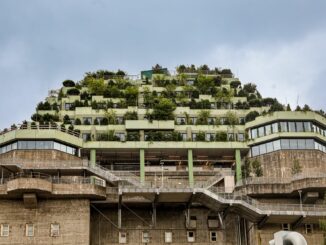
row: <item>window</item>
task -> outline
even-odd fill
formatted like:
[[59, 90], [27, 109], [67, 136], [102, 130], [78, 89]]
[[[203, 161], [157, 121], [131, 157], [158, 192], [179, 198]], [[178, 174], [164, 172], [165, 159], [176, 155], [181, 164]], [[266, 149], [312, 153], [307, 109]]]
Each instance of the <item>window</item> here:
[[240, 125], [244, 125], [245, 123], [245, 118], [243, 117], [239, 117], [239, 121]]
[[65, 107], [64, 105], [65, 110], [68, 110], [73, 109], [74, 103], [65, 103]]
[[123, 124], [124, 122], [124, 118], [122, 117], [117, 117], [116, 119], [118, 124]]
[[265, 127], [259, 127], [258, 129], [258, 133], [259, 137], [265, 136]]
[[149, 232], [147, 231], [143, 231], [142, 234], [142, 243], [149, 243], [150, 241]]
[[296, 132], [295, 123], [296, 122], [288, 122], [289, 133], [290, 132]]
[[283, 223], [282, 226], [282, 230], [287, 231], [291, 230], [290, 229], [290, 224], [286, 223]]
[[185, 125], [186, 123], [186, 118], [184, 117], [177, 117], [177, 119], [176, 120], [178, 125]]
[[215, 135], [214, 133], [207, 133], [206, 136], [206, 141], [214, 141]]
[[59, 224], [55, 223], [53, 224], [51, 224], [51, 237], [55, 237], [59, 236], [60, 226]]
[[273, 142], [268, 142], [267, 144], [266, 142], [266, 147], [267, 153], [274, 151], [273, 144]]
[[265, 131], [266, 135], [270, 135], [272, 132], [272, 130], [271, 125], [266, 125], [265, 127]]
[[220, 121], [221, 125], [224, 125], [227, 120], [227, 118], [226, 117], [222, 117], [221, 119], [220, 117]]
[[217, 228], [219, 227], [219, 223], [218, 218], [217, 216], [208, 216], [208, 221], [207, 219], [208, 223], [208, 228]]
[[304, 131], [303, 126], [303, 122], [296, 122], [296, 128], [297, 132], [303, 132]]
[[295, 139], [290, 139], [289, 141], [290, 145], [290, 149], [298, 149], [297, 140]]
[[266, 152], [266, 145], [265, 144], [261, 144], [260, 146], [259, 144], [259, 148], [260, 154], [265, 154]]
[[190, 242], [195, 242], [195, 232], [193, 231], [187, 231], [187, 241]]
[[287, 132], [288, 131], [287, 126], [287, 122], [280, 122], [280, 126], [281, 132]]
[[128, 243], [127, 242], [127, 233], [125, 232], [119, 232], [119, 243], [122, 244]]
[[194, 228], [198, 227], [197, 226], [197, 220], [196, 216], [191, 216], [190, 219], [189, 223], [189, 227]]
[[195, 117], [191, 117], [190, 120], [191, 124], [194, 125], [196, 124], [197, 120], [197, 118]]
[[309, 234], [313, 232], [313, 224], [305, 224], [306, 235], [307, 234]]
[[253, 139], [257, 138], [258, 134], [257, 136], [257, 129], [252, 129], [251, 132], [251, 138]]
[[281, 149], [290, 149], [289, 140], [287, 139], [282, 139], [281, 142]]
[[232, 133], [228, 133], [228, 141], [234, 141], [234, 134]]
[[281, 149], [281, 145], [280, 140], [277, 140], [273, 142], [273, 145], [274, 151], [280, 150]]
[[208, 124], [210, 125], [214, 125], [215, 123], [215, 121], [216, 119], [212, 117], [211, 117], [209, 118], [208, 119]]
[[311, 132], [312, 130], [311, 126], [311, 122], [304, 122], [304, 131], [307, 132]]
[[34, 235], [34, 225], [32, 224], [26, 224], [26, 236], [29, 237], [33, 237]]
[[298, 148], [299, 149], [306, 149], [305, 142], [305, 140], [303, 139], [299, 139], [297, 140]]
[[183, 141], [186, 141], [187, 139], [187, 133], [180, 133], [181, 136]]
[[86, 141], [84, 142], [89, 141], [91, 140], [91, 134], [89, 133], [83, 133], [82, 136], [83, 141]]
[[91, 125], [92, 123], [92, 118], [90, 117], [84, 117], [83, 120], [83, 124], [86, 125]]
[[9, 224], [1, 224], [1, 236], [4, 237], [8, 237], [9, 235]]
[[125, 141], [126, 140], [125, 137], [125, 133], [117, 133], [115, 134], [120, 140], [121, 141]]
[[95, 119], [97, 122], [97, 124], [101, 125], [101, 123], [104, 118], [102, 117], [98, 117]]
[[255, 146], [253, 147], [252, 148], [252, 157], [259, 155], [259, 146]]
[[244, 140], [244, 134], [242, 133], [238, 133], [238, 141], [243, 142]]
[[314, 149], [314, 140], [312, 139], [306, 139], [305, 142], [306, 149]]
[[192, 140], [195, 141], [196, 141], [197, 135], [197, 133], [192, 133]]
[[217, 241], [217, 232], [215, 231], [210, 231], [210, 241], [213, 242]]
[[166, 233], [165, 231], [165, 243], [172, 243], [172, 232], [171, 231], [167, 231]]
[[278, 123], [273, 123], [272, 126], [272, 133], [276, 133], [280, 130], [278, 130], [279, 128], [278, 127]]

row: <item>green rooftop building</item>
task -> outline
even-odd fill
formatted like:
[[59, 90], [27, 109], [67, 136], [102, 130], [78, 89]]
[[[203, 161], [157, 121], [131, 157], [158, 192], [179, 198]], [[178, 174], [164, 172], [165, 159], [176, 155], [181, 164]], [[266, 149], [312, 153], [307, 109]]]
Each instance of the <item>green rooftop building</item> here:
[[263, 98], [253, 84], [242, 84], [228, 69], [220, 70], [198, 69], [181, 65], [175, 75], [162, 68], [141, 72], [141, 76], [129, 76], [122, 72], [100, 71], [86, 74], [80, 82], [66, 80], [60, 89], [50, 91], [45, 101], [39, 103], [31, 121], [25, 121], [0, 133], [0, 221], [1, 229], [0, 244], [188, 244], [264, 245], [273, 239], [274, 233], [281, 230], [301, 232], [309, 245], [324, 244], [324, 233], [319, 224], [326, 215], [324, 196], [326, 185], [326, 115], [306, 109], [302, 111], [292, 111], [273, 98]]

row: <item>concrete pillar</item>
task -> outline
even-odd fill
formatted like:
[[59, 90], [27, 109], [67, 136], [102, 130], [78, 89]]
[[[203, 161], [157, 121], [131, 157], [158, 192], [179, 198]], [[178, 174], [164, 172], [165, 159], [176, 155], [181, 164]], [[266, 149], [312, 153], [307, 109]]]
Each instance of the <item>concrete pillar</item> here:
[[91, 149], [90, 152], [90, 162], [91, 166], [95, 166], [96, 164], [96, 149]]
[[191, 127], [187, 127], [186, 130], [187, 136], [187, 140], [191, 140], [192, 138], [192, 131]]
[[235, 154], [236, 170], [236, 180], [237, 182], [241, 180], [242, 178], [241, 160], [241, 154], [239, 149], [237, 149], [235, 150]]
[[139, 133], [140, 141], [145, 141], [145, 135], [144, 130], [140, 130]]
[[144, 183], [145, 181], [145, 154], [144, 149], [140, 149], [140, 179], [141, 183]]
[[189, 182], [189, 186], [192, 187], [193, 187], [194, 183], [193, 167], [193, 153], [192, 149], [188, 149], [188, 170]]

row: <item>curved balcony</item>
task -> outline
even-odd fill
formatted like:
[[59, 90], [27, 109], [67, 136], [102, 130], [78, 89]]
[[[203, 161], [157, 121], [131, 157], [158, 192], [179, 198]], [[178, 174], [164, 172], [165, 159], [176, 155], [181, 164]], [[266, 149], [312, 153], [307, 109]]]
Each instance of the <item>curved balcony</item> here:
[[28, 192], [39, 193], [51, 193], [52, 191], [52, 184], [51, 179], [48, 175], [44, 175], [39, 173], [25, 174], [27, 173], [18, 173], [7, 180], [7, 192], [10, 193], [24, 193]]

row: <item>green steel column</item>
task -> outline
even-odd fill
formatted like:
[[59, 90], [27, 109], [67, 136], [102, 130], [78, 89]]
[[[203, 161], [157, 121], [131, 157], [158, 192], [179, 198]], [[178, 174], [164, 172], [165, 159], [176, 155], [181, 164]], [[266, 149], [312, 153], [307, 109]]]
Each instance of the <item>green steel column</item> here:
[[192, 149], [188, 149], [188, 170], [189, 182], [189, 186], [192, 187], [193, 187], [194, 183], [193, 167], [193, 154]]
[[145, 154], [144, 149], [140, 149], [140, 179], [141, 183], [144, 183], [145, 181]]
[[91, 166], [95, 166], [96, 164], [96, 149], [91, 149], [90, 152], [90, 162]]
[[241, 154], [239, 149], [236, 149], [235, 152], [236, 169], [236, 180], [237, 182], [241, 180], [242, 178], [241, 162]]

